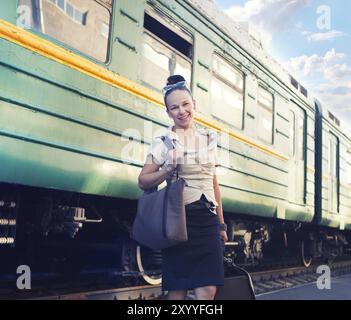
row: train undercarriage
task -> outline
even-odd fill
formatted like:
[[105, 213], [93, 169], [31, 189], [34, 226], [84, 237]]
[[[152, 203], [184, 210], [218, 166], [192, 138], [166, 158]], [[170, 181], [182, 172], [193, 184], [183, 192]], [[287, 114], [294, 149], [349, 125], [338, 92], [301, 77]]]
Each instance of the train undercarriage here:
[[[55, 276], [69, 275], [78, 277], [84, 274], [91, 274], [104, 271], [108, 275], [108, 279], [121, 286], [130, 286], [145, 283], [156, 285], [161, 283], [161, 270], [162, 256], [160, 251], [156, 251], [140, 246], [130, 238], [132, 224], [136, 210], [136, 201], [119, 200], [58, 191], [4, 184], [0, 188], [0, 255], [3, 262], [0, 267], [0, 282], [8, 278], [8, 274], [14, 274], [19, 265], [27, 265], [36, 276], [46, 275]], [[243, 216], [226, 214], [229, 241], [225, 245], [224, 260], [227, 274], [234, 264], [250, 269], [266, 266], [280, 265], [299, 260], [308, 268], [315, 260], [325, 263], [331, 262], [349, 252], [350, 245], [350, 233], [293, 222], [249, 219]]]

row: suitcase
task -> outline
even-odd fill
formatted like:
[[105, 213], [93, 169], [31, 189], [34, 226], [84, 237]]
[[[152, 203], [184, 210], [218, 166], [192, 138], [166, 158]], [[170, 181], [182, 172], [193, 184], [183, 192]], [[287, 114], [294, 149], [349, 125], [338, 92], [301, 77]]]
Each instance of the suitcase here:
[[218, 286], [215, 298], [215, 300], [255, 300], [255, 295], [252, 280], [248, 272], [241, 268], [237, 266], [233, 265], [230, 270], [231, 270], [231, 276], [224, 279], [224, 286]]

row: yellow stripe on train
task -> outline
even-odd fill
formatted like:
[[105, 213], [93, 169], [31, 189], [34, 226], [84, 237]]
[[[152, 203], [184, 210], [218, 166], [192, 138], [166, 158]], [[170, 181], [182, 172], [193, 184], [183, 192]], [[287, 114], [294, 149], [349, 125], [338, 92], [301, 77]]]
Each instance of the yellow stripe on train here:
[[[0, 18], [0, 37], [17, 44], [41, 55], [99, 80], [137, 96], [150, 102], [160, 107], [164, 108], [162, 97], [161, 95], [139, 84], [102, 67], [91, 61], [69, 51], [55, 44], [16, 26]], [[227, 134], [232, 138], [244, 143], [281, 160], [287, 161], [289, 158], [241, 136], [230, 130], [221, 128], [221, 124], [213, 120], [206, 119], [205, 117], [195, 116], [195, 122]]]

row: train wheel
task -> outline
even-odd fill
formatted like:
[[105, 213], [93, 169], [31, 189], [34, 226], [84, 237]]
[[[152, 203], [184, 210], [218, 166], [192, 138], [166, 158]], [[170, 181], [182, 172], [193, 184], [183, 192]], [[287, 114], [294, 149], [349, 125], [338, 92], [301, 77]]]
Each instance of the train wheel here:
[[307, 268], [311, 265], [312, 261], [313, 260], [311, 255], [309, 254], [307, 248], [306, 250], [306, 245], [305, 240], [302, 240], [301, 243], [300, 248], [301, 246], [301, 258], [303, 265]]
[[[160, 285], [162, 281], [162, 274], [160, 270], [159, 273], [156, 268], [160, 268], [161, 266], [160, 260], [159, 255], [160, 257], [160, 252], [159, 252], [137, 245], [136, 250], [136, 260], [138, 271], [142, 273], [143, 278], [148, 284], [155, 285]], [[151, 270], [157, 270], [151, 273], [149, 272], [150, 268]]]

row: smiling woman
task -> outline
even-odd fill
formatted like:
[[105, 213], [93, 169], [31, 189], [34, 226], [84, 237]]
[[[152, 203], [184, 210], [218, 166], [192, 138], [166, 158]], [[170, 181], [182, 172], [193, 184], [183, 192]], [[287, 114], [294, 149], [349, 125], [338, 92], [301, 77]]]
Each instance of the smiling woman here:
[[[224, 285], [224, 276], [222, 242], [228, 241], [223, 216], [219, 187], [215, 171], [217, 163], [217, 137], [215, 133], [208, 130], [198, 130], [193, 124], [195, 108], [195, 102], [184, 78], [178, 75], [168, 77], [167, 85], [163, 90], [164, 99], [168, 115], [173, 121], [174, 125], [170, 127], [164, 136], [155, 138], [150, 146], [146, 162], [139, 176], [139, 185], [142, 189], [146, 190], [157, 186], [166, 180], [170, 183], [179, 178], [184, 179], [183, 201], [181, 205], [185, 205], [188, 240], [182, 243], [163, 250], [162, 254], [163, 290], [168, 290], [168, 299], [184, 299], [188, 289], [194, 289], [196, 299], [213, 299], [216, 292], [216, 286]], [[163, 137], [168, 137], [174, 144], [174, 149], [168, 149], [164, 142]], [[167, 196], [172, 198], [172, 194]]]
[[[93, 270], [110, 272], [117, 287], [140, 285], [142, 280], [152, 285], [161, 284], [175, 298], [184, 298], [186, 289], [195, 288], [197, 298], [213, 298], [216, 287], [222, 284], [223, 267], [232, 275], [233, 264], [257, 265], [286, 257], [295, 261], [298, 252], [306, 265], [313, 258], [332, 257], [350, 249], [351, 239], [351, 170], [351, 136], [330, 112], [313, 99], [311, 89], [308, 95], [244, 28], [215, 7], [219, 0], [153, 0], [26, 0], [0, 1], [0, 225], [0, 274], [3, 279], [12, 274], [20, 255], [37, 275], [75, 271], [84, 277]], [[161, 184], [168, 178], [173, 179], [177, 175], [186, 181], [183, 196], [187, 214], [189, 242], [163, 252], [149, 249], [131, 239], [130, 232], [141, 191]], [[304, 58], [303, 67], [314, 61], [340, 65], [325, 73], [334, 79], [349, 71], [341, 62], [340, 49]], [[252, 0], [262, 4], [300, 3], [304, 1]], [[162, 136], [169, 136], [176, 149], [169, 153]], [[225, 245], [224, 259], [221, 247], [227, 239], [222, 210], [222, 198], [229, 240]], [[285, 39], [284, 46], [291, 46], [297, 33]], [[340, 88], [347, 85], [347, 81], [334, 81]], [[345, 111], [349, 100], [343, 99]], [[269, 10], [277, 16], [280, 10]], [[245, 1], [234, 0], [239, 6]]]

